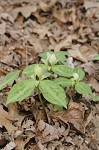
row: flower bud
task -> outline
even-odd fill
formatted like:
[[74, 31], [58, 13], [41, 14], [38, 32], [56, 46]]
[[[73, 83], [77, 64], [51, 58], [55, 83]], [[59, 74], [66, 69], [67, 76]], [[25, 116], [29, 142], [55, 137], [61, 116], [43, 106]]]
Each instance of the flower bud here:
[[49, 59], [49, 64], [50, 62], [51, 66], [55, 65], [57, 62], [56, 56], [53, 54], [52, 54]]
[[35, 78], [38, 77], [40, 79], [42, 76], [43, 72], [41, 67], [38, 66], [40, 65], [36, 65], [34, 69], [34, 74]]
[[77, 73], [73, 73], [74, 80], [77, 81], [79, 79], [79, 75]]

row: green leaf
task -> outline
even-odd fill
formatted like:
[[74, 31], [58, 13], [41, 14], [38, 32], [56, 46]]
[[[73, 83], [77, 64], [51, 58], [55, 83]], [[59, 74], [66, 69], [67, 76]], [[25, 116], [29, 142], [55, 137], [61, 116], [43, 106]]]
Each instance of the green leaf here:
[[55, 105], [54, 104], [54, 108], [59, 111], [63, 110], [63, 106]]
[[37, 84], [38, 81], [34, 81], [31, 79], [27, 80], [25, 80], [21, 81], [13, 86], [8, 94], [7, 103], [7, 104], [12, 103], [19, 101], [21, 101], [25, 99], [26, 98], [31, 95], [34, 89]]
[[63, 65], [56, 65], [52, 67], [52, 71], [57, 74], [61, 76], [67, 77], [71, 77], [73, 73], [73, 71], [69, 66]]
[[60, 86], [56, 84], [52, 81], [48, 80], [42, 80], [44, 81], [40, 81], [40, 89], [45, 99], [51, 103], [54, 104], [65, 107], [66, 108], [67, 108], [66, 99], [66, 95], [63, 88]]
[[18, 70], [13, 72], [12, 72], [6, 75], [3, 80], [0, 86], [0, 90], [1, 90], [7, 86], [7, 84], [13, 82], [19, 75], [20, 71]]
[[73, 73], [77, 73], [79, 76], [79, 80], [82, 80], [84, 78], [85, 74], [85, 72], [80, 68], [75, 67], [73, 70]]
[[[30, 65], [24, 69], [23, 74], [28, 77], [31, 77], [34, 73], [34, 69], [37, 64], [33, 64], [31, 65]], [[43, 64], [39, 64], [39, 68], [40, 66], [43, 70], [44, 71], [48, 70], [47, 69], [47, 67]]]
[[97, 56], [96, 54], [93, 58], [93, 60], [99, 60], [99, 53]]
[[99, 96], [93, 96], [93, 101], [95, 102], [99, 102]]
[[65, 77], [61, 77], [56, 79], [55, 78], [54, 83], [55, 83], [64, 87], [68, 87], [72, 86], [72, 81], [69, 79], [63, 78]]
[[89, 85], [83, 82], [78, 82], [77, 84], [76, 82], [75, 89], [79, 94], [92, 94], [91, 87], [90, 89]]
[[55, 53], [53, 52], [49, 50], [50, 51], [42, 52], [40, 53], [39, 56], [44, 59], [46, 60], [47, 58], [47, 52], [49, 52], [51, 54]]
[[62, 63], [64, 63], [66, 59], [66, 57], [65, 56], [69, 54], [65, 51], [59, 51], [55, 53], [54, 53], [57, 59]]

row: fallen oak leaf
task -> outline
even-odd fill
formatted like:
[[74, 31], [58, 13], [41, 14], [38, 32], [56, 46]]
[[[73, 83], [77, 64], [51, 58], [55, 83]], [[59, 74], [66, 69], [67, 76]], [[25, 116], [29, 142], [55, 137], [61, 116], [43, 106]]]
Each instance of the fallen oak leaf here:
[[69, 106], [68, 110], [66, 110], [55, 112], [51, 115], [52, 117], [52, 119], [60, 120], [67, 124], [68, 123], [69, 123], [73, 124], [76, 129], [82, 133], [86, 132], [85, 131], [84, 118], [84, 109], [81, 105], [74, 102], [71, 102]]
[[13, 18], [15, 20], [17, 17], [20, 12], [25, 18], [28, 18], [34, 11], [35, 13], [37, 9], [35, 5], [34, 6], [33, 5], [29, 6], [19, 7], [11, 11], [10, 14]]

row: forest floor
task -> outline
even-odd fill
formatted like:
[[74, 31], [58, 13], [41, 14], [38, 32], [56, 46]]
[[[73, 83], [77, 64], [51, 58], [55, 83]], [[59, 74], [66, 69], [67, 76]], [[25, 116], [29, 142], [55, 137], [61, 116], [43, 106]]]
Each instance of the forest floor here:
[[[17, 69], [23, 70], [27, 66], [33, 63], [39, 63], [38, 53], [49, 50], [54, 50], [55, 52], [63, 50], [68, 52], [68, 57], [65, 63], [74, 66], [80, 67], [85, 71], [86, 75], [84, 81], [88, 83], [96, 95], [99, 95], [99, 61], [93, 61], [93, 57], [97, 54], [99, 54], [99, 1], [77, 0], [52, 0], [48, 1], [38, 0], [0, 0], [0, 83], [1, 83], [5, 75], [10, 72]], [[6, 96], [12, 85], [7, 85], [9, 86], [0, 92], [0, 149], [3, 150], [99, 150], [99, 103], [93, 102], [91, 98], [87, 95], [81, 95], [83, 96], [76, 95], [74, 102], [71, 103], [69, 108], [66, 110], [55, 112], [53, 105], [48, 103], [46, 104], [47, 108], [46, 109], [51, 113], [53, 117], [49, 116], [50, 123], [46, 123], [43, 112], [39, 102], [36, 96], [32, 96], [24, 101], [14, 104], [10, 104], [7, 108], [6, 101]]]

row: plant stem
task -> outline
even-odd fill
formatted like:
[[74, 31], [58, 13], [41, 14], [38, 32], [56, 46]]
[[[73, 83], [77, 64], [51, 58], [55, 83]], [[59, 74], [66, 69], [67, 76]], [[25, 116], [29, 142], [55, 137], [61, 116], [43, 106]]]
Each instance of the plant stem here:
[[43, 102], [41, 96], [39, 88], [39, 85], [37, 86], [39, 99], [44, 111], [47, 118], [47, 115], [45, 107]]

